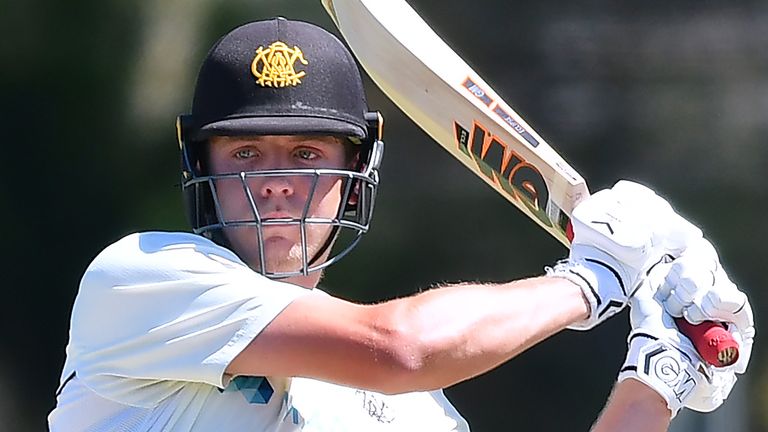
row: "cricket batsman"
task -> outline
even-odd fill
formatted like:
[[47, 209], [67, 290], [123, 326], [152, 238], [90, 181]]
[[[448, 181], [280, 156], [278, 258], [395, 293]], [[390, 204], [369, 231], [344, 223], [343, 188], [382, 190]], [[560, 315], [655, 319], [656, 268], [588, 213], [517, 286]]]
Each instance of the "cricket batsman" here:
[[[381, 116], [368, 110], [358, 66], [339, 39], [313, 24], [279, 18], [244, 24], [220, 38], [205, 57], [199, 72], [190, 114], [180, 116], [177, 124], [182, 166], [182, 187], [192, 232], [138, 232], [107, 246], [86, 268], [72, 312], [69, 339], [55, 408], [48, 417], [50, 431], [215, 431], [469, 431], [469, 425], [445, 397], [441, 389], [487, 372], [564, 328], [590, 330], [630, 304], [631, 329], [626, 359], [606, 406], [594, 425], [594, 431], [663, 431], [681, 408], [710, 411], [721, 405], [748, 364], [755, 328], [748, 299], [728, 278], [713, 247], [663, 199], [644, 186], [624, 181], [597, 193], [579, 205], [572, 216], [575, 236], [570, 254], [537, 277], [501, 283], [463, 283], [443, 286], [403, 298], [372, 304], [353, 303], [316, 289], [325, 269], [350, 252], [371, 225], [383, 151]], [[673, 323], [673, 315], [694, 322], [723, 321], [740, 344], [740, 361], [728, 368], [707, 366]]]

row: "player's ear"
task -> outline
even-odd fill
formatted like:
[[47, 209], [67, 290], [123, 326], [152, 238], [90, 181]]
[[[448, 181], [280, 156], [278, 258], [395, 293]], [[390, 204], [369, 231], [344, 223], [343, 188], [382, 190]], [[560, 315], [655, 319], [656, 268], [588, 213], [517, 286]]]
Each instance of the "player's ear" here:
[[[360, 144], [351, 142], [352, 141], [348, 138], [344, 141], [345, 151], [347, 158], [347, 168], [356, 171], [361, 171], [362, 167], [360, 156]], [[353, 206], [357, 205], [359, 198], [360, 181], [354, 180], [354, 185], [347, 201], [347, 205]]]
[[353, 170], [357, 171], [361, 168], [360, 153], [360, 148], [361, 148], [359, 143], [353, 143], [350, 138], [343, 138], [342, 143], [344, 149], [346, 164], [347, 168]]
[[359, 151], [358, 151], [349, 158], [348, 167], [352, 169], [356, 169], [359, 165], [360, 159], [360, 155]]
[[356, 180], [352, 191], [349, 196], [347, 200], [347, 204], [351, 206], [353, 206], [357, 205], [359, 199], [359, 195], [360, 181]]

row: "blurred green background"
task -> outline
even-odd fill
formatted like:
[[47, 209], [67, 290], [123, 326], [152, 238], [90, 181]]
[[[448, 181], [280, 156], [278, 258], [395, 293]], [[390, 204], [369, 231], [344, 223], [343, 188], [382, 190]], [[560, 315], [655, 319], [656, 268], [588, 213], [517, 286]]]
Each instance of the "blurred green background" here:
[[[592, 191], [609, 186], [622, 177], [650, 184], [704, 230], [717, 247], [733, 280], [751, 295], [759, 330], [750, 369], [723, 408], [712, 415], [681, 414], [672, 427], [677, 431], [768, 431], [768, 366], [761, 336], [766, 325], [766, 239], [768, 139], [768, 2], [668, 1], [620, 2], [601, 0], [574, 2], [411, 0], [411, 4], [524, 118], [588, 179]], [[318, 1], [100, 0], [60, 1], [3, 2], [0, 18], [0, 89], [5, 140], [0, 198], [4, 230], [3, 271], [6, 296], [0, 365], [0, 430], [44, 431], [46, 413], [52, 408], [67, 338], [69, 313], [81, 275], [91, 258], [107, 244], [132, 231], [187, 229], [181, 206], [174, 118], [189, 108], [194, 77], [202, 57], [219, 36], [245, 21], [279, 15], [333, 27]], [[374, 86], [369, 85], [369, 106], [384, 112], [387, 148], [373, 229], [353, 254], [330, 270], [323, 286], [347, 298], [368, 301], [409, 294], [438, 282], [465, 280], [508, 280], [539, 274], [544, 266], [564, 256], [567, 251], [461, 166], [405, 118]], [[624, 354], [627, 313], [588, 333], [563, 332], [490, 373], [447, 390], [448, 394], [477, 431], [510, 430], [587, 430], [606, 398]]]

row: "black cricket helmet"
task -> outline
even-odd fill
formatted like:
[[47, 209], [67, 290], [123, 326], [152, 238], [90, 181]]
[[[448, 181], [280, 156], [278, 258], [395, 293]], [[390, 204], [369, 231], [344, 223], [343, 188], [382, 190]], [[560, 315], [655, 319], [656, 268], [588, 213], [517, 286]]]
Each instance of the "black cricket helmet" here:
[[[378, 112], [368, 112], [361, 76], [353, 57], [338, 38], [323, 29], [308, 23], [277, 18], [244, 24], [221, 38], [208, 53], [199, 71], [191, 113], [178, 117], [177, 130], [182, 159], [182, 186], [188, 218], [195, 233], [201, 234], [227, 247], [233, 247], [225, 232], [244, 228], [255, 235], [259, 250], [257, 262], [248, 262], [252, 268], [271, 278], [280, 278], [309, 273], [326, 267], [346, 255], [369, 229], [379, 178], [378, 172], [383, 150], [381, 117]], [[348, 169], [275, 169], [211, 175], [207, 160], [209, 138], [216, 136], [254, 136], [258, 135], [316, 135], [341, 137], [358, 149], [356, 163]], [[342, 181], [340, 206], [334, 217], [316, 217], [310, 214], [311, 194], [301, 216], [273, 219], [261, 217], [250, 185], [255, 178], [297, 176], [312, 181], [312, 192], [321, 179], [331, 177]], [[301, 232], [301, 260], [295, 269], [272, 271], [265, 261], [263, 229], [271, 225], [293, 226]], [[243, 199], [251, 204], [249, 218], [231, 218], [224, 214], [216, 186], [224, 181], [241, 182]], [[312, 224], [331, 225], [330, 235], [318, 250], [310, 250], [307, 243], [307, 230]], [[329, 250], [342, 236], [344, 241]]]

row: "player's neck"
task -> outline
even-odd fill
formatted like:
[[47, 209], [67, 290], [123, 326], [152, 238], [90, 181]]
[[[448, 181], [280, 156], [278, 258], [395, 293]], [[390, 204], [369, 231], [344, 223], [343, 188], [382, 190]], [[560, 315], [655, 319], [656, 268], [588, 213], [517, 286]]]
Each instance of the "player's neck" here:
[[281, 280], [281, 281], [289, 283], [309, 289], [314, 289], [318, 285], [320, 280], [322, 276], [322, 271], [316, 271], [305, 275], [300, 275], [287, 278]]

